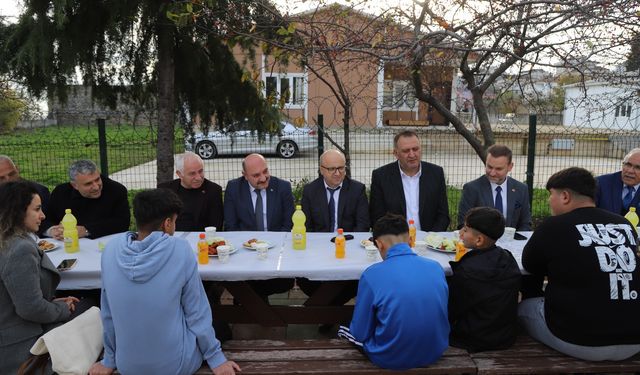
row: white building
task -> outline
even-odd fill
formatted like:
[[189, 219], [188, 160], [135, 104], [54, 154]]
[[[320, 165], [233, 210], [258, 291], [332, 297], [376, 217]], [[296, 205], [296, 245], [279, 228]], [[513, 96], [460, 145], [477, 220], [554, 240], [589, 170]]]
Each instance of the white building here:
[[617, 84], [599, 81], [590, 81], [564, 86], [565, 91], [563, 125], [568, 126], [599, 128], [618, 130], [640, 130], [640, 84], [636, 77], [635, 83], [627, 83]]

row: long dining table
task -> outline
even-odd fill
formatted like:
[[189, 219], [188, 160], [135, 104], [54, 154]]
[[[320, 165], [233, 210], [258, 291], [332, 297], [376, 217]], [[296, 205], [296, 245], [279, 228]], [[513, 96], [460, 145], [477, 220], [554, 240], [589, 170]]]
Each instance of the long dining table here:
[[[360, 241], [370, 239], [371, 233], [365, 232], [348, 233], [355, 238], [346, 242], [346, 256], [342, 259], [335, 259], [334, 244], [329, 240], [335, 235], [331, 233], [307, 233], [307, 245], [305, 250], [293, 250], [290, 232], [219, 232], [218, 235], [235, 248], [227, 263], [222, 263], [214, 256], [207, 265], [198, 265], [201, 278], [206, 281], [214, 281], [225, 288], [234, 298], [234, 305], [213, 304], [214, 317], [233, 323], [255, 323], [267, 326], [284, 326], [288, 324], [337, 323], [350, 321], [354, 306], [331, 306], [330, 302], [350, 280], [358, 280], [365, 269], [374, 263], [382, 261], [378, 254], [375, 260], [368, 259]], [[66, 253], [60, 241], [46, 239], [59, 246], [47, 254], [55, 265], [64, 259], [77, 258], [77, 264], [70, 270], [62, 272], [58, 290], [101, 289], [101, 273], [100, 260], [103, 249], [116, 234], [95, 239], [80, 239], [80, 251], [75, 253]], [[331, 282], [322, 284], [302, 305], [271, 305], [256, 294], [246, 281], [302, 277], [314, 280]], [[448, 276], [452, 273], [449, 261], [453, 260], [453, 254], [431, 250], [419, 251], [420, 255], [438, 262]], [[259, 259], [255, 250], [246, 248], [242, 244], [253, 238], [266, 241], [272, 246], [269, 250], [267, 259]], [[521, 268], [521, 256], [526, 240], [501, 240], [497, 244], [511, 251]], [[199, 232], [176, 232], [174, 236], [184, 238], [194, 251], [195, 258]], [[423, 240], [428, 236], [426, 232], [418, 231], [417, 240]], [[454, 238], [453, 232], [438, 233], [444, 237]], [[532, 232], [521, 232], [528, 239]]]

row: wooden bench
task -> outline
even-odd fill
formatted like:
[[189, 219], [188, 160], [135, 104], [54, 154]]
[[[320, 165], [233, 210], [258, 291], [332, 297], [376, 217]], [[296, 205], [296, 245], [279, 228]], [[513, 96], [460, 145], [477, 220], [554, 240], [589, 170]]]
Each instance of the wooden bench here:
[[[223, 348], [228, 359], [236, 361], [242, 368], [242, 374], [397, 374], [401, 372], [382, 369], [372, 364], [364, 355], [345, 340], [335, 339], [310, 339], [308, 340], [231, 340], [224, 343]], [[640, 373], [640, 354], [626, 361], [614, 362], [592, 362], [576, 359], [562, 354], [522, 334], [513, 347], [507, 350], [482, 352], [469, 354], [464, 350], [450, 347], [440, 360], [428, 367], [412, 369], [404, 372], [411, 374], [561, 374], [584, 373]], [[204, 367], [196, 374], [210, 374], [210, 370]]]
[[633, 373], [640, 372], [640, 356], [636, 355], [632, 358], [624, 361], [614, 362], [609, 361], [597, 362], [585, 361], [564, 355], [544, 345], [525, 335], [520, 335], [512, 348], [506, 350], [475, 353], [470, 355], [477, 367], [477, 374], [550, 374], [573, 373]]
[[[224, 343], [223, 349], [227, 358], [238, 363], [242, 369], [242, 375], [253, 374], [397, 374], [402, 372], [381, 369], [370, 362], [366, 356], [345, 340], [337, 339], [312, 339], [308, 340], [231, 340]], [[412, 374], [474, 374], [477, 368], [466, 351], [450, 347], [439, 361], [429, 367], [413, 369], [405, 372]], [[202, 368], [197, 374], [210, 374], [210, 369]]]

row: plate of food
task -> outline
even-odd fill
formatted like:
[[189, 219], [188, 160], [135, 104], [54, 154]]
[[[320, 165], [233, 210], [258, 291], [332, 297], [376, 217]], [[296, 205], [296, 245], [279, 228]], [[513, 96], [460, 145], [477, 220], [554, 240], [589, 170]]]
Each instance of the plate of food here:
[[274, 247], [276, 245], [268, 241], [254, 238], [253, 238], [246, 241], [242, 244], [244, 248], [245, 248], [249, 250], [255, 250], [255, 246], [258, 244], [267, 244], [269, 249]]
[[43, 251], [43, 252], [47, 252], [55, 250], [60, 247], [60, 245], [46, 240], [39, 240], [37, 243], [39, 249]]
[[457, 239], [453, 238], [447, 238], [437, 234], [430, 234], [424, 239], [427, 244], [427, 248], [434, 251], [451, 254], [456, 254], [456, 247], [463, 246], [461, 242]]
[[364, 239], [360, 241], [360, 245], [364, 248], [368, 246], [375, 246], [374, 241], [373, 243], [372, 237], [368, 239]]
[[224, 238], [220, 237], [215, 237], [210, 240], [207, 241], [209, 247], [208, 252], [210, 257], [216, 257], [218, 256], [217, 249], [218, 246], [226, 245], [231, 246], [232, 250], [231, 248], [230, 254], [236, 253], [237, 249], [237, 248], [233, 247], [233, 245], [227, 242]]

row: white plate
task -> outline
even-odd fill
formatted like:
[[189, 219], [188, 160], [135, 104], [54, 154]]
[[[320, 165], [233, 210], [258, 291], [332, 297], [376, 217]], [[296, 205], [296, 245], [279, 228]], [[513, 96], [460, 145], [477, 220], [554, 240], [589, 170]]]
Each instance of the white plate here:
[[360, 241], [360, 246], [364, 248], [364, 247], [369, 246], [369, 245], [374, 246], [374, 242], [367, 239], [364, 239]]
[[[258, 241], [261, 241], [257, 243], [262, 243], [267, 244], [269, 249], [273, 248], [276, 245], [268, 241], [260, 240]], [[256, 250], [255, 248], [251, 246], [247, 246], [246, 243], [243, 243], [243, 247], [246, 249], [255, 251]]]
[[[239, 250], [232, 245], [228, 245], [226, 246], [231, 246], [232, 248], [229, 253], [229, 255], [233, 254]], [[209, 255], [209, 257], [218, 257], [218, 255], [216, 254], [214, 255]], [[219, 245], [222, 246], [224, 245]]]
[[[46, 240], [38, 240], [37, 242], [39, 243], [41, 241], [45, 241], [54, 245], [54, 247], [46, 250], [42, 249], [41, 250], [46, 253], [47, 252], [53, 251], [59, 248], [60, 248], [60, 244], [51, 242]], [[38, 244], [38, 248], [40, 249], [40, 247]]]
[[430, 250], [439, 252], [449, 254], [454, 254], [457, 252], [454, 250], [444, 250], [427, 245], [427, 248]]

